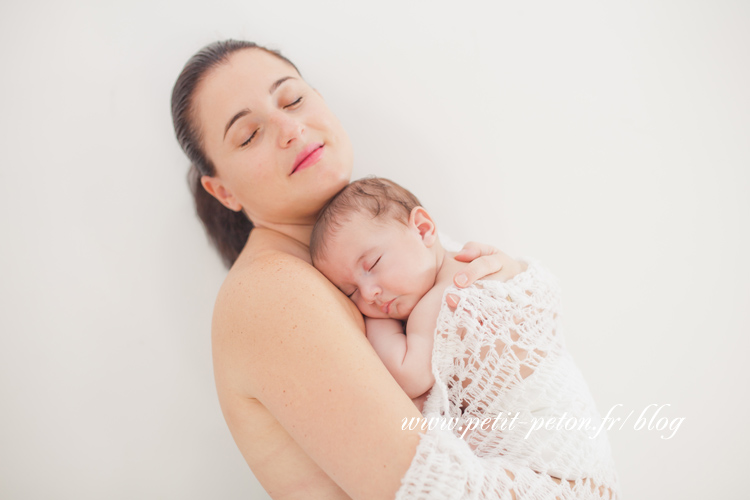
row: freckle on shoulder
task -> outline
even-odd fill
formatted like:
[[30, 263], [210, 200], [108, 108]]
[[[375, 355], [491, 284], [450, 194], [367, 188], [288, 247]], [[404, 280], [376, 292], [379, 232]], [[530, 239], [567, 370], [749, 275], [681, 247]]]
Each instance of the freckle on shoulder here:
[[235, 266], [230, 272], [229, 279], [232, 274], [236, 275], [238, 284], [242, 282], [239, 278], [247, 279], [256, 282], [261, 279], [273, 278], [296, 275], [316, 270], [306, 262], [292, 255], [279, 251], [264, 251], [252, 256], [246, 260], [239, 266]]

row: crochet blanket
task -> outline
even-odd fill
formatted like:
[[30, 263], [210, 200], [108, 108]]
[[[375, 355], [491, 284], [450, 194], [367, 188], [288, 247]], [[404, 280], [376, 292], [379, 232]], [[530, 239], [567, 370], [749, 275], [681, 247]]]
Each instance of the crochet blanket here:
[[[560, 320], [561, 299], [558, 281], [533, 259], [523, 259], [528, 265], [527, 269], [506, 282], [480, 281], [465, 289], [450, 287], [445, 292], [435, 334], [432, 367], [436, 382], [423, 408], [425, 422], [445, 424], [431, 426], [421, 437], [417, 452], [395, 499], [508, 499], [527, 500], [567, 499], [615, 499], [620, 497], [618, 482], [605, 430], [585, 381], [565, 348]], [[458, 306], [453, 312], [444, 301], [447, 293], [459, 296]]]

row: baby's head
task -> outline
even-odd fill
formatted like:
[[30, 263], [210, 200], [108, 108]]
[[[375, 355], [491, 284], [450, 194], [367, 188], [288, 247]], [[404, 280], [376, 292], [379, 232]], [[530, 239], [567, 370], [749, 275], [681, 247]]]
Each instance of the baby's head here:
[[438, 239], [436, 227], [431, 217], [412, 193], [389, 180], [371, 177], [352, 182], [328, 203], [320, 215], [314, 227], [310, 247], [313, 263], [326, 277], [355, 302], [359, 310], [367, 317], [406, 319], [420, 299], [434, 286], [443, 252]]

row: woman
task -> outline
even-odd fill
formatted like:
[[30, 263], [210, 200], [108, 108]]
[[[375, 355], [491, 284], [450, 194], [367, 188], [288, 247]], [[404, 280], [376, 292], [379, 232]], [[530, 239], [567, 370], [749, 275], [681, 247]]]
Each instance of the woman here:
[[[318, 92], [311, 88], [287, 59], [249, 42], [215, 42], [192, 57], [179, 77], [172, 96], [173, 118], [178, 140], [192, 162], [191, 182], [198, 212], [230, 270], [215, 303], [212, 338], [216, 384], [222, 410], [237, 445], [260, 483], [274, 499], [393, 499], [414, 458], [423, 430], [401, 430], [402, 420], [420, 417], [421, 398], [411, 402], [382, 364], [364, 336], [364, 321], [354, 304], [311, 266], [308, 245], [313, 223], [325, 203], [350, 181], [353, 158], [349, 138]], [[461, 286], [501, 269], [506, 256], [490, 248], [476, 246], [464, 252], [467, 260], [481, 254], [456, 281]], [[550, 493], [560, 482], [546, 476], [541, 479]], [[515, 498], [514, 486], [503, 486], [505, 498]], [[445, 439], [451, 446], [465, 444], [453, 435]], [[439, 491], [428, 491], [426, 497], [442, 498]], [[501, 475], [510, 483], [515, 474], [509, 471]], [[536, 477], [532, 471], [523, 471], [527, 476]]]

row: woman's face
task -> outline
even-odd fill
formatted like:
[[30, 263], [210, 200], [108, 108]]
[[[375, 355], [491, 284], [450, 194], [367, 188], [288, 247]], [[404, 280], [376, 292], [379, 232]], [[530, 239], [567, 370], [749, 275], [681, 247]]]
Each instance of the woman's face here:
[[311, 88], [289, 64], [263, 50], [247, 49], [233, 53], [227, 61], [210, 72], [198, 87], [193, 101], [196, 121], [205, 153], [216, 169], [216, 176], [203, 179], [205, 188], [231, 209], [243, 208], [255, 225], [276, 224], [312, 224], [323, 205], [350, 181], [353, 159], [351, 143], [342, 126], [317, 91]]

